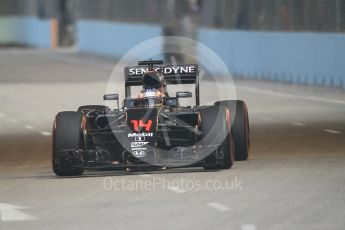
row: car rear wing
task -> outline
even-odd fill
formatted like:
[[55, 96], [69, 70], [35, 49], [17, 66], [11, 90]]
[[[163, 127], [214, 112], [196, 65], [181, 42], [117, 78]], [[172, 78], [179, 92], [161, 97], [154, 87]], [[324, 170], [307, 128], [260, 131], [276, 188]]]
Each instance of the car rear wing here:
[[[184, 65], [173, 65], [161, 66], [153, 65], [151, 69], [159, 71], [162, 73], [167, 84], [194, 84], [197, 82], [198, 74], [198, 65], [194, 64], [188, 64]], [[141, 66], [134, 66], [132, 67], [125, 67], [125, 78], [126, 86], [135, 86], [142, 85], [142, 78], [144, 73], [150, 69], [149, 67]]]
[[195, 84], [195, 89], [196, 105], [200, 105], [199, 92], [199, 79], [198, 77], [199, 73], [197, 64], [172, 65], [163, 66], [163, 61], [159, 60], [152, 60], [148, 61], [138, 61], [139, 66], [125, 67], [124, 71], [125, 79], [126, 93], [126, 97], [130, 97], [130, 86], [138, 86], [142, 85], [142, 77], [146, 71], [153, 70], [160, 71], [164, 77], [164, 81], [168, 84]]

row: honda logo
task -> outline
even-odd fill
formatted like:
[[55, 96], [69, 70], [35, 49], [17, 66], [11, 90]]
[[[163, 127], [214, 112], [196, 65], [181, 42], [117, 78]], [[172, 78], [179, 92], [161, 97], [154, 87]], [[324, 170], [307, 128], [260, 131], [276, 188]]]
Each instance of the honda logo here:
[[146, 155], [146, 151], [133, 151], [133, 153], [132, 154], [136, 157], [141, 158], [139, 157], [144, 157]]

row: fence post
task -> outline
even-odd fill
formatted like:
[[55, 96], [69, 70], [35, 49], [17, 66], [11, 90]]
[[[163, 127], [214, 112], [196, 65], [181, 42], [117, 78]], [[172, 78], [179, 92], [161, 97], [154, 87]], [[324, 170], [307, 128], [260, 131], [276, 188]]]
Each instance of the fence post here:
[[59, 46], [59, 29], [58, 20], [56, 18], [52, 18], [51, 21], [51, 48], [55, 49], [56, 48]]

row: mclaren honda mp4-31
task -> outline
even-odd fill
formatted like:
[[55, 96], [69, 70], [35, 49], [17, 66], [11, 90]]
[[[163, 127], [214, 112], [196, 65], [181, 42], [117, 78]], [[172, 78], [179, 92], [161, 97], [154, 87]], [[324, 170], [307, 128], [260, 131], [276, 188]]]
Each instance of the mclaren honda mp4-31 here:
[[[162, 169], [184, 167], [202, 167], [209, 170], [232, 168], [235, 160], [247, 160], [249, 147], [249, 125], [247, 108], [245, 102], [238, 100], [230, 100], [218, 101], [211, 105], [200, 105], [198, 66], [194, 64], [180, 65], [163, 65], [163, 60], [151, 61], [139, 61], [138, 66], [125, 68], [125, 96], [122, 100], [122, 107], [119, 103], [120, 98], [118, 94], [104, 94], [104, 100], [112, 100], [114, 106], [94, 105], [80, 106], [77, 111], [66, 111], [60, 112], [56, 115], [53, 127], [52, 167], [57, 176], [74, 176], [81, 175], [86, 170], [102, 170], [106, 169], [127, 170]], [[182, 91], [170, 96], [168, 88], [177, 84], [185, 84], [194, 85], [195, 95], [189, 91]], [[183, 98], [193, 101], [192, 105], [184, 106], [180, 103]], [[131, 96], [131, 91], [135, 88], [139, 88], [137, 96]]]

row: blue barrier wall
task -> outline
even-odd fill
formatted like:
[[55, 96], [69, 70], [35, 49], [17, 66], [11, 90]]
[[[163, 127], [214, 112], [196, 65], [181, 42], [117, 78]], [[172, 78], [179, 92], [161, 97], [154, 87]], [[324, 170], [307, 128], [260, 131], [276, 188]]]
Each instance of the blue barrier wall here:
[[223, 60], [234, 75], [242, 76], [246, 76], [259, 79], [267, 79], [297, 83], [345, 87], [345, 35], [341, 34], [321, 33], [295, 33], [273, 32], [254, 32], [230, 31], [210, 29], [200, 29], [198, 36], [199, 41], [214, 50]]
[[29, 17], [31, 16], [23, 17], [18, 17], [15, 16], [11, 17], [0, 17], [0, 44], [19, 44], [38, 47], [47, 48], [51, 47], [51, 35], [50, 20], [42, 20], [35, 17]]
[[118, 57], [122, 56], [139, 43], [157, 36], [161, 36], [161, 27], [157, 25], [135, 24], [126, 24], [102, 21], [98, 20], [82, 20], [77, 23], [77, 47], [80, 52], [103, 54]]
[[[224, 61], [232, 73], [259, 79], [266, 79], [298, 83], [345, 87], [345, 35], [328, 33], [298, 33], [229, 31], [203, 28], [199, 30], [198, 40], [216, 52]], [[82, 52], [102, 54], [120, 57], [141, 42], [161, 35], [161, 27], [157, 25], [135, 24], [126, 24], [92, 20], [82, 20], [77, 23], [76, 37], [78, 50]], [[35, 17], [14, 17], [0, 17], [0, 44], [14, 43], [46, 48], [51, 47], [51, 25], [50, 20], [42, 20]]]

